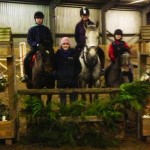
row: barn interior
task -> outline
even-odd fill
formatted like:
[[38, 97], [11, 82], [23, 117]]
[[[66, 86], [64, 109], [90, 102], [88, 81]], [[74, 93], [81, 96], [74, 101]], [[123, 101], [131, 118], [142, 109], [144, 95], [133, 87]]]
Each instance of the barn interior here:
[[[30, 49], [28, 44], [26, 40], [27, 34], [29, 28], [34, 25], [34, 21], [33, 16], [36, 11], [41, 11], [45, 14], [44, 24], [50, 28], [52, 32], [53, 36], [54, 44], [54, 49], [57, 50], [59, 46], [60, 39], [65, 36], [69, 37], [71, 40], [72, 47], [75, 47], [76, 43], [74, 39], [74, 31], [76, 23], [80, 21], [80, 17], [79, 12], [81, 7], [85, 6], [89, 8], [90, 12], [90, 18], [93, 22], [100, 21], [100, 46], [105, 52], [106, 57], [106, 61], [109, 61], [107, 49], [108, 49], [108, 46], [113, 39], [113, 34], [115, 29], [119, 28], [123, 30], [124, 35], [123, 39], [131, 46], [133, 62], [137, 67], [138, 61], [139, 41], [141, 38], [141, 26], [148, 25], [150, 24], [150, 14], [149, 10], [150, 6], [150, 0], [25, 0], [27, 1], [19, 0], [0, 0], [1, 19], [0, 24], [1, 27], [10, 27], [11, 29], [13, 41], [13, 46], [17, 61], [19, 61], [19, 55], [20, 43], [23, 43], [23, 47], [25, 47], [27, 53]], [[149, 42], [147, 41], [142, 43], [141, 51], [145, 52], [149, 52], [150, 50]], [[0, 46], [0, 54], [7, 54], [7, 46]], [[1, 66], [3, 69], [5, 68]]]
[[[135, 68], [134, 69], [135, 80], [139, 80], [140, 74], [141, 74], [140, 69], [144, 67], [144, 70], [149, 67], [150, 63], [150, 26], [150, 0], [24, 0], [0, 0], [0, 12], [1, 16], [0, 23], [0, 28], [7, 28], [11, 30], [12, 43], [8, 44], [3, 44], [1, 33], [0, 34], [0, 73], [4, 74], [9, 72], [10, 78], [12, 85], [10, 83], [10, 88], [7, 92], [0, 93], [0, 99], [4, 99], [10, 106], [12, 114], [12, 118], [17, 116], [14, 107], [14, 94], [16, 91], [16, 83], [18, 89], [26, 88], [24, 84], [20, 82], [20, 78], [23, 74], [23, 70], [21, 69], [23, 62], [23, 58], [30, 48], [27, 42], [27, 34], [30, 27], [34, 25], [35, 21], [33, 16], [36, 11], [42, 11], [45, 16], [44, 21], [44, 25], [48, 26], [52, 32], [53, 36], [54, 44], [54, 49], [57, 50], [59, 46], [60, 39], [65, 36], [69, 37], [71, 40], [72, 47], [75, 47], [76, 43], [74, 39], [74, 31], [76, 23], [80, 21], [80, 16], [79, 12], [81, 8], [85, 6], [89, 8], [90, 12], [90, 18], [93, 22], [100, 21], [100, 47], [104, 50], [106, 57], [106, 67], [109, 62], [108, 53], [108, 47], [114, 38], [113, 34], [115, 29], [122, 29], [124, 34], [123, 40], [126, 41], [131, 48], [132, 55], [131, 56], [131, 60]], [[6, 57], [11, 47], [15, 55], [15, 64], [7, 65], [5, 55]], [[7, 62], [12, 61], [12, 57], [9, 57]], [[24, 127], [25, 122], [20, 122], [23, 124], [22, 128]], [[149, 27], [145, 30], [145, 27]], [[17, 82], [14, 82], [16, 78]], [[27, 129], [21, 129], [25, 131]], [[6, 68], [9, 66], [10, 69]], [[22, 100], [20, 103], [24, 101]]]

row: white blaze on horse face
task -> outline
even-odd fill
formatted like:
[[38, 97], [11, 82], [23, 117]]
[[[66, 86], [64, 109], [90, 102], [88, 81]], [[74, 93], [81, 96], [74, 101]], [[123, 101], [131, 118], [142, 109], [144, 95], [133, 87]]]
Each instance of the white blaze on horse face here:
[[98, 31], [88, 31], [87, 29], [86, 36], [86, 43], [87, 47], [89, 47], [93, 46], [97, 47], [99, 42], [99, 36]]
[[89, 50], [89, 54], [92, 58], [93, 57], [97, 54], [95, 48], [91, 48], [90, 52]]

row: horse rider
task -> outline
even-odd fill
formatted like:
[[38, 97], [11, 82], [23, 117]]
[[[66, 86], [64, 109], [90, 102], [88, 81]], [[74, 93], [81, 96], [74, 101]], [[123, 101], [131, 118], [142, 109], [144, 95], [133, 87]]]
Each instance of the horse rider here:
[[54, 54], [53, 45], [53, 41], [51, 32], [49, 28], [43, 25], [44, 16], [43, 12], [37, 11], [34, 15], [35, 25], [28, 30], [27, 39], [28, 44], [30, 45], [30, 49], [31, 49], [27, 54], [24, 60], [24, 75], [21, 79], [21, 82], [27, 82], [31, 73], [30, 64], [30, 60], [31, 62], [32, 57], [38, 50], [42, 46], [48, 49], [52, 55], [52, 59]]
[[[85, 29], [84, 25], [86, 24], [89, 25], [93, 25], [94, 23], [89, 19], [90, 13], [89, 9], [86, 7], [84, 7], [80, 9], [80, 14], [81, 20], [76, 24], [75, 31], [75, 40], [77, 44], [75, 48], [76, 51], [78, 56], [79, 56], [81, 51], [84, 47], [86, 44]], [[103, 50], [99, 47], [98, 46], [97, 51], [100, 59], [102, 70], [103, 74], [104, 72], [105, 56]]]
[[[107, 74], [108, 75], [111, 68], [115, 63], [117, 56], [124, 54], [126, 52], [128, 52], [130, 55], [131, 53], [130, 49], [126, 42], [122, 40], [123, 35], [123, 31], [120, 29], [116, 29], [114, 32], [114, 41], [109, 45], [108, 54], [111, 62], [109, 66], [106, 68], [105, 73], [106, 78], [107, 78]], [[133, 77], [132, 68], [131, 68], [129, 77], [129, 81], [131, 82], [133, 81]]]

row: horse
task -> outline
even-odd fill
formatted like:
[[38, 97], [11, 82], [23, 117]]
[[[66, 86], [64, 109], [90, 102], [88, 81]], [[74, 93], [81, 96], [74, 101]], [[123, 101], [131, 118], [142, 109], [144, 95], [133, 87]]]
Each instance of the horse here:
[[132, 66], [130, 62], [130, 56], [128, 52], [123, 53], [125, 54], [119, 55], [118, 55], [114, 64], [113, 63], [109, 66], [109, 70], [108, 72], [108, 67], [105, 72], [105, 76], [106, 86], [109, 87], [118, 87], [123, 83], [127, 83], [132, 81], [134, 79], [130, 79], [132, 78], [131, 66]]
[[[98, 55], [97, 50], [99, 42], [99, 34], [98, 25], [87, 25], [86, 27], [85, 25], [86, 34], [85, 32], [86, 39], [86, 43], [83, 49], [82, 49], [80, 54], [79, 59], [81, 66], [81, 70], [79, 74], [79, 87], [82, 88], [86, 88], [87, 86], [91, 88], [93, 87], [98, 88], [100, 87], [100, 78], [101, 66], [100, 59]], [[85, 94], [82, 94], [82, 100], [86, 100], [86, 98]], [[98, 99], [98, 95], [96, 93], [94, 96], [94, 100]], [[90, 95], [90, 101], [92, 101], [92, 95]]]
[[[52, 61], [53, 57], [51, 52], [50, 52], [46, 46], [39, 46], [38, 50], [35, 55], [34, 55], [32, 59], [32, 63], [31, 72], [29, 76], [29, 80], [26, 84], [27, 88], [30, 89], [35, 89], [50, 88], [54, 88], [55, 86], [55, 80], [53, 76], [52, 75], [52, 69], [53, 69], [52, 65]], [[52, 95], [48, 94], [47, 97], [47, 105], [51, 100]], [[41, 98], [41, 96], [37, 96], [40, 98]]]
[[140, 81], [143, 81], [150, 82], [150, 69], [147, 69], [146, 72], [144, 72], [140, 78]]

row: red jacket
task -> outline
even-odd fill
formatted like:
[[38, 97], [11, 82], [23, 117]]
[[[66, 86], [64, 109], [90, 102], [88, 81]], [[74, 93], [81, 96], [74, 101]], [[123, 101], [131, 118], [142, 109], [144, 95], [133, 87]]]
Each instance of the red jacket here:
[[117, 54], [118, 53], [123, 54], [125, 52], [129, 52], [130, 54], [130, 50], [129, 47], [126, 42], [122, 41], [115, 40], [115, 41], [110, 44], [108, 51], [108, 53], [110, 60], [114, 62], [116, 60]]

